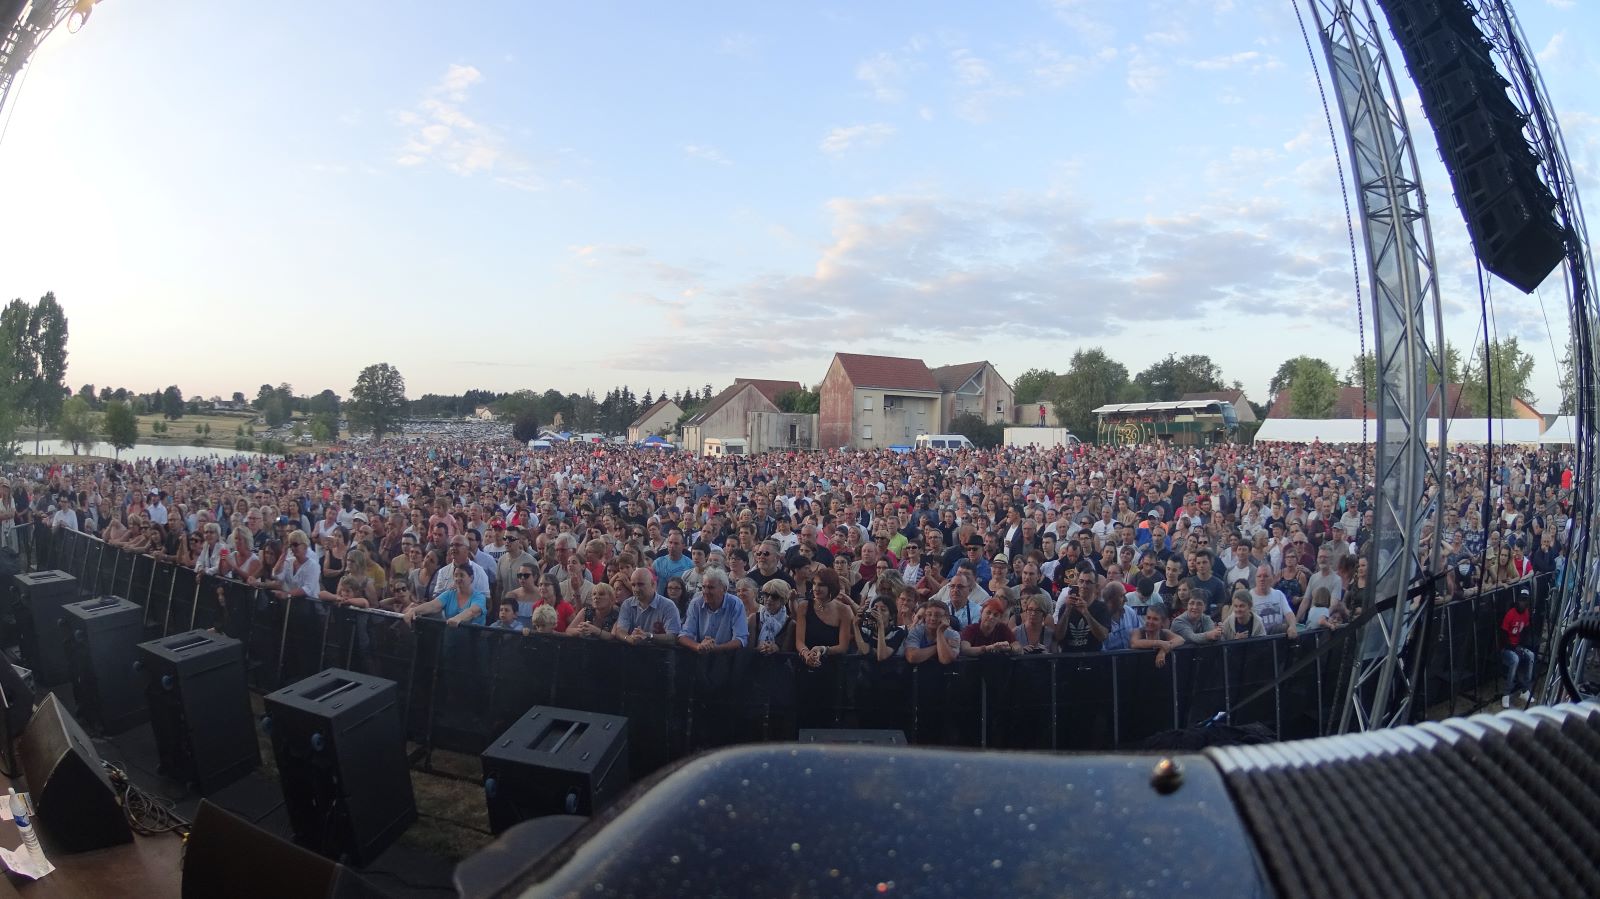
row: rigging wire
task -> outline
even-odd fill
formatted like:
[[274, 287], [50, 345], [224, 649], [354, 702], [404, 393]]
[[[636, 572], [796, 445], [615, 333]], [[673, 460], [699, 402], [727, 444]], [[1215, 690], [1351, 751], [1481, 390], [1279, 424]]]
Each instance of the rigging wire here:
[[9, 92], [10, 104], [6, 114], [6, 119], [3, 126], [0, 126], [0, 146], [2, 146], [18, 104], [32, 66], [25, 66], [22, 70], [20, 77]]

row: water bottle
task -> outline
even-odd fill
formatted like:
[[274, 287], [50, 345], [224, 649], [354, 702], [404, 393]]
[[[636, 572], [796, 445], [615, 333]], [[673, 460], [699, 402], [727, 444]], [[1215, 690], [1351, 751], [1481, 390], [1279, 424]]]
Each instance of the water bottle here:
[[42, 857], [42, 851], [35, 830], [31, 824], [26, 804], [13, 786], [9, 791], [9, 806], [14, 822], [18, 829], [24, 844], [31, 853], [38, 857]]

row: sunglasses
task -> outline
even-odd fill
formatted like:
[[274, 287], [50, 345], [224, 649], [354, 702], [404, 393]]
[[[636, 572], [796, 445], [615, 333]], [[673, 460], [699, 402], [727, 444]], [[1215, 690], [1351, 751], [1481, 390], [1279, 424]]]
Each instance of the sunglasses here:
[[534, 576], [530, 573], [519, 573], [515, 576], [519, 579], [528, 579]]

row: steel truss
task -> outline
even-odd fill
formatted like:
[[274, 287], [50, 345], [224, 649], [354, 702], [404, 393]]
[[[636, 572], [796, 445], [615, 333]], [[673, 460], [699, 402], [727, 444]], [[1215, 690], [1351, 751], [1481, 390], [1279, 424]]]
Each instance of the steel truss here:
[[1404, 594], [1421, 572], [1438, 572], [1443, 509], [1445, 415], [1439, 415], [1438, 453], [1429, 453], [1426, 430], [1429, 408], [1444, 409], [1443, 334], [1433, 242], [1414, 144], [1399, 96], [1397, 81], [1368, 1], [1308, 0], [1334, 86], [1357, 194], [1372, 298], [1377, 373], [1374, 514], [1373, 540], [1366, 551], [1372, 603], [1397, 598], [1392, 608], [1373, 617], [1357, 639], [1348, 640], [1342, 685], [1345, 696], [1339, 730], [1365, 730], [1407, 722], [1412, 712], [1412, 690], [1421, 675], [1421, 641], [1409, 639], [1427, 611], [1428, 600], [1407, 601]]
[[16, 78], [44, 38], [71, 14], [76, 0], [34, 0], [34, 6], [16, 22], [0, 22], [0, 110], [4, 109], [9, 92]]

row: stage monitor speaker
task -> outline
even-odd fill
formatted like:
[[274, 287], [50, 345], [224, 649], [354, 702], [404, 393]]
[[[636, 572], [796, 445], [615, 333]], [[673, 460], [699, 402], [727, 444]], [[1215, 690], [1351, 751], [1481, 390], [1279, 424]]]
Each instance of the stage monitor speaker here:
[[147, 711], [137, 678], [132, 675], [136, 644], [142, 639], [144, 609], [128, 600], [115, 597], [103, 597], [68, 604], [63, 607], [65, 625], [63, 629], [64, 649], [68, 662], [78, 717], [82, 723], [97, 728], [104, 734], [117, 734], [147, 720]]
[[543, 706], [533, 706], [481, 754], [486, 802], [492, 832], [499, 834], [522, 821], [548, 815], [591, 815], [607, 806], [629, 783], [627, 717]]
[[797, 740], [802, 743], [852, 744], [857, 745], [906, 745], [907, 741], [902, 731], [890, 729], [808, 728], [799, 730]]
[[209, 899], [226, 896], [230, 899], [283, 899], [287, 897], [326, 897], [330, 899], [363, 899], [385, 895], [366, 884], [358, 875], [341, 865], [287, 842], [206, 800], [201, 800], [184, 852], [181, 895], [187, 899]]
[[203, 795], [236, 781], [260, 765], [260, 749], [248, 694], [244, 646], [237, 639], [203, 630], [194, 630], [139, 644], [135, 668], [143, 674], [144, 692], [159, 753], [161, 774], [196, 787]]
[[34, 712], [35, 697], [32, 690], [17, 669], [9, 652], [0, 649], [0, 742], [0, 756], [8, 770], [17, 770], [15, 754], [17, 740], [23, 733]]
[[281, 785], [296, 842], [327, 857], [363, 865], [370, 863], [417, 818], [407, 759], [396, 684], [389, 680], [336, 668], [329, 669], [265, 696], [266, 716], [263, 723], [271, 735]]
[[15, 575], [14, 581], [18, 592], [19, 602], [17, 612], [19, 644], [25, 665], [33, 670], [36, 688], [42, 689], [66, 682], [70, 676], [59, 630], [63, 606], [78, 599], [76, 578], [58, 569]]
[[37, 825], [46, 849], [67, 852], [87, 851], [132, 841], [132, 834], [100, 758], [86, 734], [61, 705], [55, 694], [47, 695], [24, 732], [19, 749], [19, 761], [31, 795]]

